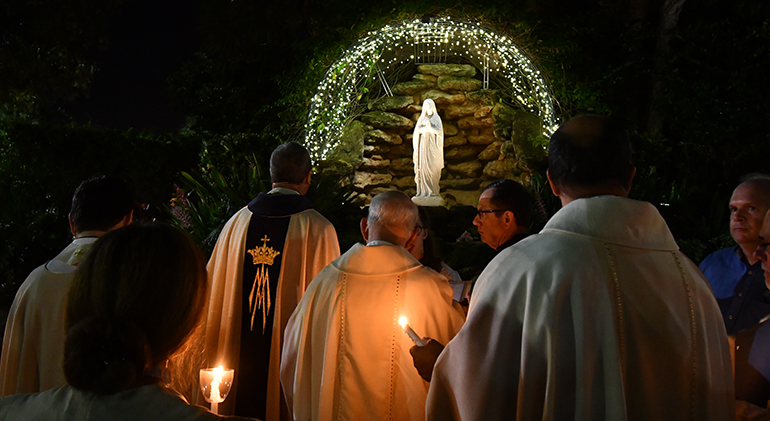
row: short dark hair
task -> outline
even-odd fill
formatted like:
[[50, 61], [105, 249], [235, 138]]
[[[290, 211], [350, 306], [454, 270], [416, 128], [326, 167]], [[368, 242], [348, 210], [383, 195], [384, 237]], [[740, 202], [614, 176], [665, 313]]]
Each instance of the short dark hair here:
[[284, 143], [277, 147], [271, 155], [270, 162], [270, 176], [273, 183], [283, 182], [287, 183], [300, 184], [311, 170], [311, 162], [309, 154], [305, 147], [294, 141]]
[[81, 232], [94, 230], [101, 231], [106, 231], [118, 223], [135, 208], [136, 204], [128, 187], [123, 181], [116, 177], [104, 175], [97, 175], [81, 182], [73, 195], [70, 213], [76, 232]]
[[559, 186], [594, 186], [610, 181], [616, 181], [625, 186], [630, 181], [632, 160], [632, 147], [628, 136], [622, 123], [614, 118], [595, 115], [582, 115], [571, 120], [561, 126], [551, 137], [548, 150], [549, 174], [554, 183]]
[[494, 208], [508, 210], [513, 211], [517, 226], [526, 227], [530, 224], [532, 213], [532, 201], [531, 196], [525, 187], [519, 183], [512, 180], [505, 179], [493, 182], [485, 187], [482, 192], [492, 189], [492, 194], [490, 201]]

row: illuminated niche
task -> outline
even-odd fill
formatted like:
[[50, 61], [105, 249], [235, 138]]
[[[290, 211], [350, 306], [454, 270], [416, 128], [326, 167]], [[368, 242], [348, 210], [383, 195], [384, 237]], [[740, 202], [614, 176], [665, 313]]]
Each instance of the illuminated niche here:
[[510, 38], [496, 33], [478, 23], [442, 17], [425, 20], [419, 19], [394, 23], [368, 33], [348, 49], [328, 69], [312, 99], [305, 129], [305, 143], [314, 162], [323, 161], [335, 147], [346, 124], [366, 109], [366, 99], [377, 99], [371, 95], [375, 89], [383, 96], [392, 96], [390, 86], [397, 81], [406, 65], [445, 62], [449, 60], [471, 64], [480, 71], [483, 79], [483, 89], [500, 89], [505, 100], [540, 117], [543, 136], [549, 137], [558, 127], [554, 114], [554, 99], [539, 70], [524, 52], [519, 49]]

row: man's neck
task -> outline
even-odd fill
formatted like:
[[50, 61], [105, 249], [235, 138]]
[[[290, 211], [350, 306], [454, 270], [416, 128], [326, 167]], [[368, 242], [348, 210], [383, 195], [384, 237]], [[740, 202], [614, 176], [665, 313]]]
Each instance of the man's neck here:
[[754, 265], [758, 260], [754, 257], [754, 253], [758, 247], [758, 243], [752, 243], [750, 244], [739, 244], [739, 249], [742, 254], [741, 258], [742, 256], [746, 260], [749, 265]]
[[281, 188], [293, 190], [299, 193], [299, 194], [303, 195], [307, 192], [309, 185], [301, 183], [300, 184], [292, 183], [279, 182], [275, 183], [272, 183], [272, 189]]
[[87, 237], [100, 237], [106, 233], [108, 231], [91, 230], [89, 231], [76, 232], [75, 237], [77, 239]]
[[510, 245], [510, 244], [514, 239], [518, 239], [521, 235], [526, 234], [527, 231], [526, 227], [518, 227], [516, 231], [515, 231], [503, 241], [496, 247], [492, 247], [497, 251], [500, 251]]

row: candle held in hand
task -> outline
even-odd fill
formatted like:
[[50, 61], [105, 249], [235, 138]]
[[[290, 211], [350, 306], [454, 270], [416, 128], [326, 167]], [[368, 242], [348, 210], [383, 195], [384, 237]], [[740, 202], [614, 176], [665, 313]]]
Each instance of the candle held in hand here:
[[416, 333], [411, 327], [408, 323], [406, 317], [402, 316], [399, 320], [399, 324], [401, 325], [405, 332], [415, 344], [419, 347], [426, 345], [421, 338]]

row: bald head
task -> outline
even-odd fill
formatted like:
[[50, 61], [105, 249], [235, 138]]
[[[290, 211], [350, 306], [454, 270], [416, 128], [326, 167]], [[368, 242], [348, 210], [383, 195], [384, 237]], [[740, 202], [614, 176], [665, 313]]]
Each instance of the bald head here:
[[405, 247], [415, 233], [414, 229], [418, 224], [419, 218], [418, 209], [408, 196], [401, 192], [393, 190], [384, 192], [375, 196], [370, 203], [368, 215], [362, 222], [362, 231], [367, 241], [381, 240]]
[[757, 198], [764, 206], [766, 208], [770, 209], [770, 175], [758, 173], [752, 173], [741, 178], [741, 184], [735, 189], [742, 188], [748, 188], [754, 191]]
[[562, 125], [552, 136], [549, 145], [549, 177], [554, 184], [565, 191], [602, 191], [600, 190], [623, 188], [627, 190], [634, 175], [634, 168], [631, 162], [632, 148], [628, 137], [622, 125], [613, 118], [594, 115], [584, 115], [575, 118]]

